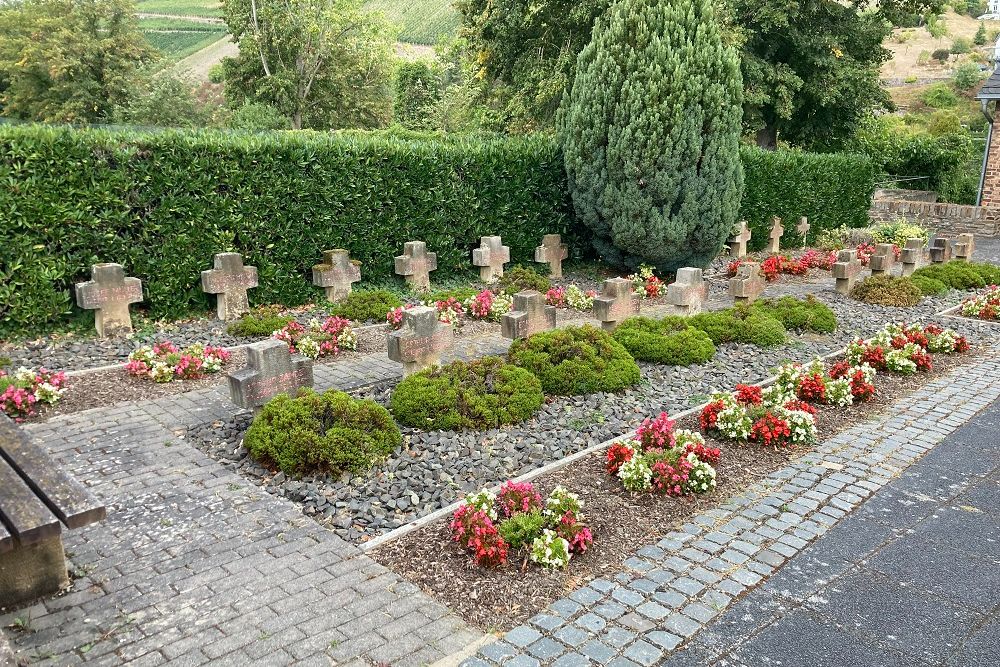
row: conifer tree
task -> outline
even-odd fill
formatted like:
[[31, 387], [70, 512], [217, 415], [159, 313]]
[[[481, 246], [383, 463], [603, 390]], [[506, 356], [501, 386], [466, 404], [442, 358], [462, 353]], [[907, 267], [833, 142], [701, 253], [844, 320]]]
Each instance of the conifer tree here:
[[738, 147], [741, 131], [741, 78], [737, 52], [723, 44], [710, 0], [620, 0], [598, 21], [591, 41], [578, 56], [576, 78], [563, 100], [559, 121], [571, 196], [578, 217], [593, 231], [595, 247], [605, 260], [620, 267], [648, 263], [666, 272], [682, 266], [706, 266], [720, 249], [737, 219], [744, 182]]

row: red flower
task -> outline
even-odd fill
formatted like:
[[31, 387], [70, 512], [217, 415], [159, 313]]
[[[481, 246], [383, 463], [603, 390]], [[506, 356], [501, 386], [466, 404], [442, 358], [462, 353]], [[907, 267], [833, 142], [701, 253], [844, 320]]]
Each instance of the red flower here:
[[885, 370], [886, 366], [885, 357], [885, 352], [881, 346], [873, 345], [868, 345], [862, 355], [861, 361], [870, 365], [877, 370]]
[[794, 399], [785, 403], [784, 407], [789, 410], [793, 410], [805, 412], [812, 415], [816, 415], [818, 410], [812, 405], [799, 399]]
[[970, 349], [970, 345], [968, 341], [965, 336], [959, 336], [956, 340], [954, 346], [954, 351], [962, 353], [966, 352]]
[[875, 393], [875, 386], [867, 381], [863, 372], [859, 370], [854, 373], [851, 379], [851, 391], [854, 398], [859, 401], [863, 401], [868, 400], [873, 397]]
[[704, 407], [699, 417], [700, 425], [702, 431], [707, 431], [715, 428], [719, 412], [725, 409], [725, 404], [720, 400], [711, 402]]
[[847, 375], [851, 367], [850, 363], [846, 360], [840, 360], [832, 365], [829, 371], [829, 374], [832, 379], [838, 379]]
[[673, 429], [675, 421], [670, 419], [666, 412], [662, 412], [655, 420], [645, 419], [638, 428], [636, 434], [644, 449], [666, 449], [674, 446], [675, 440]]
[[652, 465], [652, 487], [654, 491], [670, 496], [678, 496], [683, 495], [683, 486], [688, 480], [690, 472], [693, 466], [684, 456], [678, 456], [677, 460], [673, 462], [662, 459]]
[[635, 453], [633, 448], [623, 443], [615, 442], [608, 448], [606, 458], [606, 470], [609, 475], [616, 475], [621, 466], [626, 462], [632, 459]]
[[762, 388], [758, 386], [741, 384], [737, 384], [735, 388], [736, 397], [738, 402], [745, 405], [758, 405], [762, 403], [763, 397]]
[[808, 402], [821, 403], [825, 401], [826, 397], [826, 388], [824, 378], [819, 374], [810, 374], [802, 377], [797, 390], [797, 396], [800, 400]]
[[694, 453], [697, 457], [700, 460], [714, 466], [721, 460], [721, 449], [707, 446], [697, 442], [687, 443], [685, 450], [685, 454]]
[[928, 371], [932, 370], [932, 358], [930, 354], [923, 350], [919, 350], [913, 354], [912, 359], [916, 364], [918, 371]]
[[503, 516], [508, 517], [518, 513], [528, 512], [542, 507], [542, 501], [541, 497], [530, 482], [516, 483], [512, 481], [507, 481], [502, 485], [497, 498], [497, 503]]
[[778, 447], [790, 445], [791, 433], [790, 425], [787, 421], [769, 412], [758, 419], [752, 426], [748, 440], [761, 445]]
[[782, 256], [775, 255], [763, 260], [760, 264], [760, 269], [766, 281], [771, 282], [776, 280], [782, 269]]

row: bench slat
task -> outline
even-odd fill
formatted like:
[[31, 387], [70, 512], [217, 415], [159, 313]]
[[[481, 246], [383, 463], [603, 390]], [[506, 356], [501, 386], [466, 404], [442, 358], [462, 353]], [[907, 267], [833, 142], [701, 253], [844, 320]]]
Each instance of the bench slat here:
[[61, 531], [60, 521], [24, 482], [16, 471], [4, 460], [0, 458], [0, 517], [21, 545], [32, 544], [59, 535]]
[[46, 452], [27, 437], [8, 417], [0, 420], [0, 454], [21, 476], [38, 496], [61, 521], [70, 529], [78, 528], [105, 519], [107, 510], [84, 486], [61, 470]]

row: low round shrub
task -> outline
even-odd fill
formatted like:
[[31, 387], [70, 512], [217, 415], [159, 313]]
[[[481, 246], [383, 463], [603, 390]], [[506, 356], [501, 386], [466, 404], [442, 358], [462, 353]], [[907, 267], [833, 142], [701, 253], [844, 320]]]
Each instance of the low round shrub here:
[[550, 289], [551, 285], [550, 279], [530, 267], [517, 266], [503, 273], [499, 280], [499, 286], [502, 291], [508, 294], [514, 294], [521, 291], [534, 290], [544, 294]]
[[388, 290], [382, 289], [378, 290], [366, 290], [354, 291], [338, 304], [332, 304], [329, 308], [330, 315], [342, 317], [359, 323], [370, 322], [384, 322], [387, 312], [403, 305], [401, 299], [395, 294]]
[[768, 347], [780, 345], [786, 341], [786, 330], [781, 321], [760, 309], [754, 310], [753, 306], [740, 306], [719, 311], [701, 313], [688, 319], [691, 326], [705, 332], [715, 345], [732, 342]]
[[354, 399], [345, 393], [331, 390], [321, 394], [304, 388], [294, 399], [282, 393], [265, 405], [245, 434], [244, 444], [255, 459], [266, 465], [274, 465], [287, 474], [293, 475], [320, 472], [338, 473], [344, 471], [357, 472], [368, 468], [385, 457], [401, 444], [401, 433], [387, 410], [373, 401]]
[[940, 281], [948, 287], [959, 290], [978, 289], [988, 285], [1000, 283], [1000, 267], [991, 264], [956, 261], [950, 261], [945, 263], [929, 265], [916, 270], [912, 277], [923, 277], [930, 278]]
[[704, 332], [689, 326], [682, 317], [668, 317], [658, 320], [642, 317], [634, 317], [626, 320], [617, 327], [613, 334], [613, 338], [624, 346], [634, 358], [638, 360], [673, 365], [688, 365], [705, 363], [715, 356], [716, 348], [709, 336]]
[[392, 414], [401, 424], [428, 430], [436, 429], [451, 430], [466, 428], [487, 428], [516, 423], [529, 418], [540, 409], [544, 398], [540, 381], [527, 370], [505, 362], [500, 357], [486, 357], [472, 362], [456, 361], [445, 366], [430, 368], [402, 379], [393, 392], [390, 403]]
[[294, 317], [280, 314], [280, 308], [276, 306], [263, 306], [254, 309], [235, 322], [230, 323], [226, 328], [228, 334], [239, 337], [254, 337], [269, 336], [276, 331], [280, 330], [290, 323]]
[[752, 311], [762, 313], [780, 321], [786, 330], [810, 331], [817, 333], [831, 333], [836, 330], [837, 324], [836, 317], [831, 309], [811, 295], [804, 300], [789, 296], [785, 296], [775, 300], [764, 300], [755, 302], [751, 307]]
[[546, 519], [538, 509], [534, 511], [516, 514], [505, 520], [499, 525], [499, 531], [501, 536], [511, 549], [519, 549], [525, 546], [530, 546], [535, 539], [541, 535], [546, 526]]
[[607, 333], [590, 325], [577, 327], [566, 327], [536, 334], [526, 339], [514, 340], [509, 351], [509, 359], [515, 364], [531, 372], [539, 379], [546, 394], [555, 395], [575, 395], [606, 391], [617, 391], [638, 383], [641, 378], [640, 370], [633, 358], [624, 347]]
[[918, 287], [923, 295], [927, 296], [934, 295], [939, 295], [948, 291], [949, 287], [940, 280], [923, 275], [917, 275], [915, 274], [910, 276], [911, 282]]
[[851, 292], [851, 297], [860, 301], [871, 304], [887, 306], [908, 307], [917, 305], [923, 297], [921, 289], [908, 277], [897, 277], [886, 274], [872, 276], [855, 285]]

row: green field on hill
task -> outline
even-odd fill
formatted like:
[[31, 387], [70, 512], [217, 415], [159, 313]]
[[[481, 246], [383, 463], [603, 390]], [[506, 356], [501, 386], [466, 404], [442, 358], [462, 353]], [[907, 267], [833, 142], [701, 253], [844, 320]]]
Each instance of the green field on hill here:
[[222, 17], [221, 1], [217, 0], [137, 0], [137, 12], [142, 13], [161, 14], [183, 16]]
[[214, 24], [174, 18], [139, 18], [139, 25], [147, 42], [168, 60], [177, 61], [200, 50], [223, 37], [226, 33], [226, 26], [222, 24]]
[[363, 5], [366, 10], [381, 12], [400, 29], [399, 41], [424, 45], [435, 45], [440, 37], [454, 34], [460, 22], [459, 14], [452, 4], [452, 0], [370, 0]]

